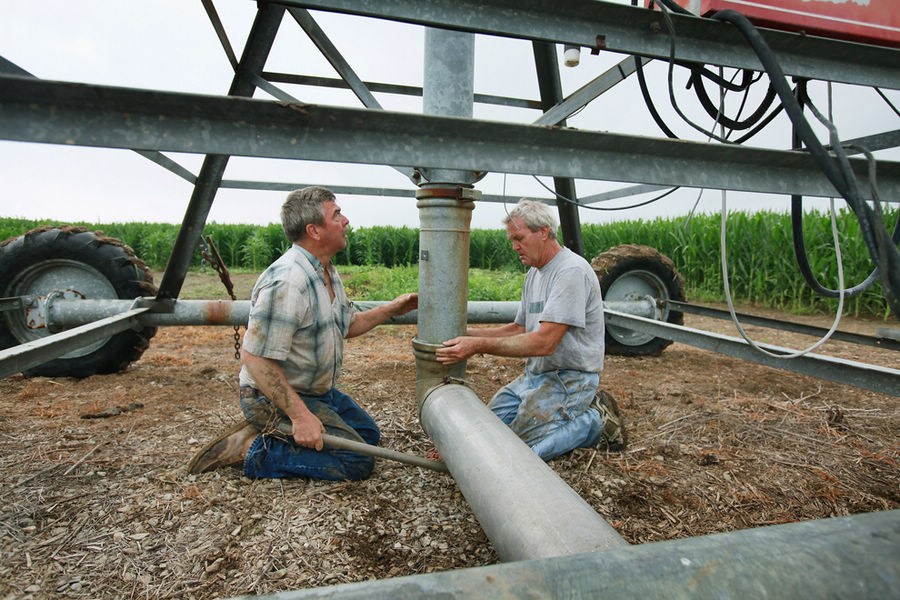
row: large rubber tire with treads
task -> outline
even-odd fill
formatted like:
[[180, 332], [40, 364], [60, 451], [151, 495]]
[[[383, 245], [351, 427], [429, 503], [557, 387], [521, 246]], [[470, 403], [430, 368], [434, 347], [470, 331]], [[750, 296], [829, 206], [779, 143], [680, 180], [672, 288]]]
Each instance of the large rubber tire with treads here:
[[[156, 291], [150, 271], [131, 249], [117, 240], [81, 227], [43, 227], [0, 243], [0, 297], [11, 297], [29, 295], [45, 298], [52, 293], [63, 293], [68, 297], [95, 299], [126, 299], [155, 295]], [[83, 377], [121, 371], [143, 354], [156, 332], [156, 327], [145, 327], [139, 330], [127, 330], [26, 371], [26, 375]], [[24, 312], [19, 309], [0, 313], [0, 350], [51, 335], [44, 329], [32, 329], [26, 325]]]
[[[654, 248], [647, 246], [630, 244], [614, 247], [596, 257], [591, 262], [599, 281], [604, 301], [623, 301], [636, 300], [647, 296], [664, 300], [684, 301], [684, 280], [675, 267], [674, 262]], [[607, 324], [605, 341], [607, 354], [630, 356], [657, 356], [673, 341], [662, 338]], [[659, 310], [658, 320], [683, 325], [683, 313], [663, 305]]]

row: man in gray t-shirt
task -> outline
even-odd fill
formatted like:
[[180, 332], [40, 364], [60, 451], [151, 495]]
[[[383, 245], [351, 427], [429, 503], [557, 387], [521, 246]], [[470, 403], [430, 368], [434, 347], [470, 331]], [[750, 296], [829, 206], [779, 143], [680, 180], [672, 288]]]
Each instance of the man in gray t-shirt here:
[[485, 329], [469, 328], [466, 335], [448, 340], [436, 352], [436, 359], [443, 364], [457, 363], [477, 353], [514, 357], [527, 357], [525, 372], [497, 392], [489, 404], [490, 409], [543, 459], [548, 460], [579, 447], [597, 446], [618, 451], [624, 446], [624, 432], [615, 402], [609, 394], [598, 390], [603, 363], [605, 331], [601, 292], [596, 275], [586, 260], [559, 244], [556, 235], [556, 221], [550, 208], [543, 203], [522, 199], [504, 220], [508, 238], [523, 264], [528, 267], [519, 308], [514, 323]]

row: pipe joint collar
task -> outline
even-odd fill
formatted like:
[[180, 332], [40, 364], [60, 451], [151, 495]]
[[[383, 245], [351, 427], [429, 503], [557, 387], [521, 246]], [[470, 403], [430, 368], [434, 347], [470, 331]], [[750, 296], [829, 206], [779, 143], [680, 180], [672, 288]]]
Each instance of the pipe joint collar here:
[[470, 187], [456, 186], [450, 187], [435, 187], [419, 188], [416, 192], [415, 196], [417, 200], [433, 198], [450, 199], [460, 201], [474, 201], [480, 199], [481, 192]]

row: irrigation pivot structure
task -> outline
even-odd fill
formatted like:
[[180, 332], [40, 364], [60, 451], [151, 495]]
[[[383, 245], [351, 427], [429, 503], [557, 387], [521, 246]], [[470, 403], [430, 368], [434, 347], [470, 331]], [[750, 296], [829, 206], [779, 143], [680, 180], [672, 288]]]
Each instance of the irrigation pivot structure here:
[[[779, 29], [761, 29], [739, 13], [700, 2], [704, 17], [688, 13], [670, 0], [651, 8], [590, 0], [526, 0], [260, 1], [239, 59], [211, 0], [202, 2], [235, 75], [225, 96], [43, 80], [0, 56], [0, 140], [131, 149], [193, 184], [183, 221], [158, 288], [152, 285], [138, 257], [117, 242], [78, 228], [49, 228], [24, 234], [0, 248], [0, 377], [17, 372], [81, 376], [117, 370], [138, 359], [159, 326], [245, 324], [247, 303], [185, 302], [178, 297], [219, 189], [288, 190], [308, 182], [260, 182], [225, 178], [231, 157], [267, 158], [390, 167], [406, 176], [407, 188], [325, 184], [339, 194], [415, 198], [420, 224], [418, 333], [413, 345], [422, 422], [505, 564], [489, 577], [509, 578], [511, 591], [527, 576], [515, 566], [531, 559], [530, 571], [579, 572], [585, 558], [605, 565], [576, 580], [586, 590], [629, 570], [627, 543], [522, 443], [486, 411], [482, 401], [464, 384], [465, 364], [446, 367], [434, 360], [434, 348], [465, 330], [466, 323], [508, 321], [510, 303], [482, 307], [466, 301], [471, 213], [479, 203], [508, 201], [506, 195], [482, 193], [477, 186], [488, 174], [548, 176], [554, 184], [539, 198], [558, 207], [564, 244], [583, 254], [579, 210], [611, 199], [675, 187], [778, 194], [789, 198], [800, 219], [803, 197], [842, 196], [858, 217], [874, 269], [868, 285], [881, 285], [895, 314], [900, 296], [899, 231], [880, 222], [879, 200], [900, 197], [900, 163], [874, 156], [900, 146], [900, 130], [890, 129], [852, 140], [819, 142], [806, 116], [820, 113], [808, 90], [812, 81], [886, 90], [900, 90], [900, 39], [885, 2], [872, 1], [878, 36], [825, 28], [812, 35], [767, 17], [758, 20]], [[684, 312], [704, 310], [685, 302], [682, 280], [670, 259], [647, 247], [629, 245], [593, 258], [606, 303], [608, 349], [626, 355], [659, 354], [672, 340], [900, 397], [900, 370], [809, 354], [786, 360], [783, 347], [755, 348], [744, 340], [683, 327]], [[748, 532], [688, 541], [686, 548], [710, 554], [748, 549], [728, 570], [708, 575], [708, 593], [742, 589], [752, 579], [755, 590], [852, 590], [855, 596], [883, 597], [900, 586], [895, 558], [900, 542], [900, 517], [896, 512], [808, 524], [798, 541], [794, 532]], [[364, 81], [316, 19], [327, 12], [405, 23], [425, 33], [422, 87]], [[537, 99], [481, 94], [475, 90], [475, 40], [496, 37], [523, 40], [533, 57]], [[675, 134], [646, 93], [646, 77], [654, 63], [684, 70], [711, 125], [699, 128], [699, 138]], [[624, 82], [637, 80], [663, 137], [568, 126]], [[300, 28], [340, 78], [328, 78], [266, 70], [277, 39], [287, 27]], [[559, 66], [559, 49], [569, 62], [590, 70], [590, 57], [616, 57], [614, 62], [565, 96]], [[792, 131], [779, 147], [753, 145], [748, 141], [783, 113]], [[347, 89], [362, 107], [305, 102], [303, 93], [313, 88]], [[654, 549], [646, 549], [648, 564], [658, 565], [658, 590], [686, 584]], [[421, 111], [385, 110], [374, 93], [421, 98]], [[726, 93], [743, 91], [759, 105], [748, 116], [726, 111]], [[498, 108], [532, 116], [518, 121], [477, 118], [475, 107]], [[626, 185], [611, 192], [578, 196], [576, 186], [613, 181]], [[793, 548], [797, 563], [772, 564], [771, 543]], [[396, 595], [396, 590], [373, 585], [320, 593]], [[204, 155], [196, 174], [163, 152]], [[860, 293], [826, 289], [803, 264], [805, 254], [797, 247], [802, 273], [827, 296]], [[472, 590], [484, 573], [458, 573], [459, 590]], [[837, 334], [896, 352], [896, 341]], [[809, 578], [811, 554], [837, 565]], [[437, 584], [428, 578], [414, 584], [415, 595], [428, 596]], [[765, 325], [793, 329], [795, 324], [770, 320]], [[749, 90], [763, 80], [763, 92], [754, 97]]]

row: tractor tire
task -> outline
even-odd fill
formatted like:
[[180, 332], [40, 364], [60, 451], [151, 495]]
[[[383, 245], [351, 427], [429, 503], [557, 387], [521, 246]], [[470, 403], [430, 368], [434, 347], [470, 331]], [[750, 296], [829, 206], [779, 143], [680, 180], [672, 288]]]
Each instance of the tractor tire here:
[[[664, 300], [684, 301], [684, 280], [675, 267], [673, 261], [652, 247], [630, 244], [615, 247], [595, 257], [591, 263], [598, 278], [604, 301], [628, 301], [648, 296]], [[673, 341], [620, 327], [607, 325], [605, 342], [607, 354], [629, 356], [657, 356]], [[683, 325], [683, 313], [663, 305], [660, 311], [659, 320], [678, 325]]]
[[[62, 292], [68, 297], [103, 299], [125, 299], [156, 295], [151, 272], [129, 247], [114, 239], [81, 227], [41, 227], [0, 243], [0, 296], [7, 298], [28, 295], [46, 298], [49, 294]], [[120, 372], [142, 355], [156, 331], [156, 327], [145, 327], [139, 330], [127, 330], [47, 362], [25, 372], [26, 376], [77, 377]], [[0, 312], [0, 349], [6, 349], [51, 335], [45, 328], [35, 329], [28, 327], [23, 309]]]

